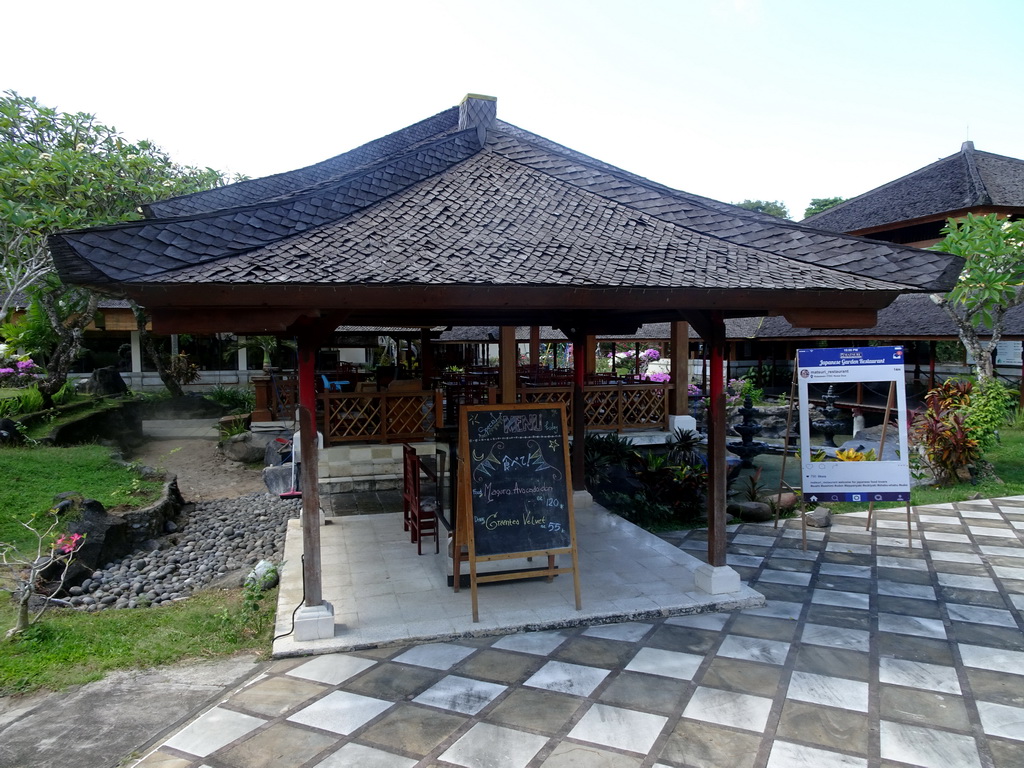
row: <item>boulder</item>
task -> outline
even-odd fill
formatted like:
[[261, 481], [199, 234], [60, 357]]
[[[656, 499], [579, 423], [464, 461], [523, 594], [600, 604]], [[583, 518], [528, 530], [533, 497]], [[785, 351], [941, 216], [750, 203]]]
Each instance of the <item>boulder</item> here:
[[735, 502], [729, 502], [726, 510], [727, 514], [737, 517], [746, 522], [768, 522], [774, 520], [774, 514], [770, 506], [766, 503], [753, 501], [745, 501]]
[[[91, 576], [93, 572], [107, 563], [117, 561], [134, 550], [128, 522], [122, 518], [109, 515], [101, 503], [93, 499], [76, 499], [74, 494], [60, 494], [57, 507], [72, 514], [77, 514], [77, 518], [70, 520], [67, 527], [68, 533], [82, 534], [85, 538], [84, 543], [76, 553], [67, 574], [65, 586], [78, 585]], [[43, 578], [54, 578], [60, 574], [46, 572]]]
[[0, 420], [0, 445], [16, 445], [23, 442], [24, 438], [18, 427], [17, 423], [7, 417]]
[[269, 438], [262, 435], [255, 435], [250, 432], [245, 432], [230, 437], [220, 442], [219, 447], [224, 456], [239, 463], [252, 464], [263, 463], [267, 450]]
[[770, 505], [773, 504], [779, 510], [784, 512], [793, 509], [798, 502], [798, 498], [795, 493], [787, 492], [767, 496], [766, 500]]
[[251, 584], [257, 584], [264, 591], [272, 588], [278, 584], [279, 580], [279, 575], [278, 570], [274, 563], [268, 560], [260, 560], [249, 573], [245, 578], [244, 583], [247, 586]]
[[[288, 463], [281, 465], [263, 467], [262, 476], [269, 493], [279, 496], [284, 493], [292, 490], [292, 463]], [[294, 482], [297, 489], [301, 487], [300, 473], [301, 465], [296, 467]]]
[[831, 526], [831, 514], [830, 509], [823, 507], [818, 507], [804, 514], [806, 525], [810, 527], [823, 528]]
[[96, 395], [119, 395], [128, 391], [128, 387], [115, 366], [108, 366], [101, 368], [94, 369], [89, 379], [80, 384], [79, 388], [86, 393]]

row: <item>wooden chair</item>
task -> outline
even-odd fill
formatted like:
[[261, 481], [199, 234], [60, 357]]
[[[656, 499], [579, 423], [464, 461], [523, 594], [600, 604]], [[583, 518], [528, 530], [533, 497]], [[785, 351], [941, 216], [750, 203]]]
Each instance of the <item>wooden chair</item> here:
[[435, 554], [439, 552], [439, 530], [436, 499], [422, 499], [420, 479], [422, 469], [420, 459], [413, 447], [406, 444], [403, 447], [403, 516], [404, 530], [409, 530], [411, 542], [417, 543], [417, 551], [421, 556], [423, 538], [432, 536], [435, 542]]

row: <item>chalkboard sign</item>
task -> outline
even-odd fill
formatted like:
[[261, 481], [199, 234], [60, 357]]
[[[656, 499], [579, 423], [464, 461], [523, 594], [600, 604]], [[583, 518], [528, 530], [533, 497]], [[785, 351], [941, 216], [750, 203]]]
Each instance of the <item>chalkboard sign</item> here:
[[[476, 584], [532, 576], [553, 576], [562, 573], [574, 573], [577, 610], [580, 606], [577, 563], [564, 404], [542, 405], [463, 406], [460, 416], [460, 456], [462, 461], [461, 528], [467, 534], [474, 616], [477, 621]], [[507, 573], [476, 576], [476, 562], [545, 555], [548, 566]], [[572, 568], [556, 568], [554, 557], [559, 554], [571, 554]]]
[[477, 556], [558, 549], [570, 546], [566, 461], [566, 444], [560, 409], [549, 407], [470, 412], [467, 424], [475, 549]]

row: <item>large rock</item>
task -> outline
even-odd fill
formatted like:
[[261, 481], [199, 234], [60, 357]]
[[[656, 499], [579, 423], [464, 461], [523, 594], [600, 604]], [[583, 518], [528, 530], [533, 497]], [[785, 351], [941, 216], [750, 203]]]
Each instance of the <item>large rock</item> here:
[[101, 368], [94, 369], [89, 379], [85, 380], [79, 384], [79, 388], [86, 393], [96, 395], [115, 395], [122, 394], [128, 391], [128, 387], [115, 366], [108, 366]]
[[730, 502], [727, 506], [727, 514], [739, 518], [745, 522], [768, 522], [774, 520], [774, 514], [768, 504], [754, 501], [741, 501], [739, 502]]
[[248, 464], [266, 464], [267, 455], [274, 450], [273, 446], [281, 446], [276, 440], [277, 435], [273, 433], [262, 433], [244, 432], [232, 436], [220, 442], [219, 447], [225, 457], [238, 462]]
[[825, 507], [818, 507], [813, 510], [806, 513], [804, 516], [807, 526], [811, 527], [822, 528], [831, 526], [832, 520], [830, 509]]
[[20, 444], [25, 440], [18, 427], [17, 423], [7, 417], [0, 420], [0, 445], [15, 445]]
[[301, 465], [297, 466], [294, 478], [294, 490], [293, 485], [292, 463], [263, 467], [262, 476], [269, 493], [279, 496], [289, 491], [301, 489]]
[[[108, 514], [101, 503], [93, 499], [84, 499], [75, 494], [60, 494], [58, 506], [62, 513], [75, 518], [70, 520], [67, 527], [68, 533], [84, 535], [85, 541], [75, 555], [67, 574], [65, 587], [80, 584], [96, 570], [110, 562], [116, 561], [133, 550], [129, 524], [122, 518]], [[43, 578], [53, 578], [59, 574], [47, 572]]]

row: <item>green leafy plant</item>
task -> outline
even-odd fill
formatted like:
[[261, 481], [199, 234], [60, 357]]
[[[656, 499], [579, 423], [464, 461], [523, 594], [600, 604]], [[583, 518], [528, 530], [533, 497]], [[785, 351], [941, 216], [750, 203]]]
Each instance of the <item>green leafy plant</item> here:
[[998, 440], [999, 430], [1007, 425], [1012, 405], [1012, 393], [1000, 380], [993, 378], [978, 380], [970, 394], [965, 423], [983, 452], [992, 448]]
[[230, 409], [232, 413], [248, 413], [255, 409], [255, 392], [251, 389], [229, 388], [218, 385], [206, 394], [207, 398]]
[[913, 434], [922, 447], [925, 460], [939, 485], [945, 485], [958, 481], [963, 473], [972, 473], [982, 456], [981, 445], [968, 428], [966, 410], [970, 406], [972, 385], [970, 381], [958, 381], [950, 379], [927, 393], [925, 398], [926, 410], [914, 421]]

